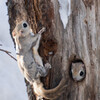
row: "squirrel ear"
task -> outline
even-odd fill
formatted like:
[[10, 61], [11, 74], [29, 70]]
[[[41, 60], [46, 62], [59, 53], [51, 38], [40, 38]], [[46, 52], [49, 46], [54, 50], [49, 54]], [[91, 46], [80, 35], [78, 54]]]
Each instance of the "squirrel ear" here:
[[34, 36], [34, 34], [31, 28], [30, 31], [30, 35], [33, 36]]
[[84, 67], [85, 66], [82, 62], [82, 67]]
[[30, 32], [33, 32], [31, 28], [30, 27]]
[[75, 66], [75, 63], [72, 63], [72, 66]]

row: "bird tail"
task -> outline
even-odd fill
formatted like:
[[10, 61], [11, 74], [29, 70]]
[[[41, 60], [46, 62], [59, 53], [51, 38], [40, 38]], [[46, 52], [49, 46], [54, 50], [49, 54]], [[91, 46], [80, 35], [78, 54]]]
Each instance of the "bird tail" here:
[[37, 95], [42, 97], [46, 99], [55, 99], [59, 97], [65, 90], [67, 86], [66, 81], [65, 77], [64, 79], [63, 77], [62, 79], [57, 87], [53, 88], [54, 89], [50, 89], [48, 90], [44, 89], [43, 84], [41, 82], [37, 82], [37, 81], [33, 83], [34, 91]]

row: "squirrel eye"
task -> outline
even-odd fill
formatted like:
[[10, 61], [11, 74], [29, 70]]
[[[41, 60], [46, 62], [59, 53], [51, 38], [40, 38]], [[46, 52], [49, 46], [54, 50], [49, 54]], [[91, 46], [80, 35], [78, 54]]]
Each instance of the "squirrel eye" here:
[[80, 76], [83, 76], [84, 74], [84, 72], [82, 71], [80, 71]]
[[26, 28], [27, 27], [27, 23], [23, 23], [23, 27]]

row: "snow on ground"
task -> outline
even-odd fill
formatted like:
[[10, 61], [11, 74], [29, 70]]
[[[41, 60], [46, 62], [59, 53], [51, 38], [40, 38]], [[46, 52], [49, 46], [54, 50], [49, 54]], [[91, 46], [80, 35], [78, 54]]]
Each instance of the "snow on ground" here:
[[[28, 100], [28, 99], [26, 91], [26, 87], [25, 85], [23, 76], [19, 70], [18, 65], [17, 67], [17, 62], [14, 60], [9, 56], [5, 53], [1, 51], [0, 52], [0, 100]], [[7, 12], [7, 8], [5, 4], [6, 0], [0, 0], [0, 44], [2, 44], [2, 46], [0, 46], [0, 49], [2, 49], [10, 51], [13, 56], [16, 57], [15, 52], [14, 46], [11, 38], [9, 32], [9, 28], [8, 19]]]
[[70, 16], [71, 12], [71, 0], [58, 0], [60, 7], [59, 11], [60, 15], [64, 28], [65, 29], [67, 25], [68, 21], [68, 17]]

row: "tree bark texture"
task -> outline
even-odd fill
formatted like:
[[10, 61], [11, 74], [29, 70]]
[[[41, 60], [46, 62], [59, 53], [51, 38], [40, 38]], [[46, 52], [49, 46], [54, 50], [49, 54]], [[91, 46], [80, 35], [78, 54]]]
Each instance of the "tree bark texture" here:
[[[49, 62], [52, 66], [52, 68], [46, 78], [42, 78], [42, 82], [44, 83], [44, 87], [47, 89], [53, 88], [53, 87], [57, 86], [61, 79], [62, 75], [65, 75], [66, 72], [66, 80], [68, 80], [68, 87], [63, 95], [58, 98], [57, 100], [100, 100], [100, 74], [99, 76], [100, 70], [100, 36], [99, 32], [100, 26], [100, 0], [71, 0], [71, 14], [69, 18], [69, 21], [65, 30], [63, 27], [59, 12], [59, 4], [58, 0], [8, 0], [7, 4], [8, 6], [8, 11], [10, 27], [10, 33], [14, 29], [15, 25], [22, 20], [27, 20], [33, 30], [34, 33], [36, 33], [44, 26], [46, 27], [46, 31], [42, 36], [39, 52], [43, 59], [43, 63]], [[84, 80], [79, 82], [75, 82], [71, 77], [70, 72], [71, 63], [75, 60], [80, 60], [85, 64], [86, 72], [86, 76]], [[29, 100], [35, 100], [35, 98], [33, 94], [33, 90], [29, 83], [27, 82], [26, 81]]]

